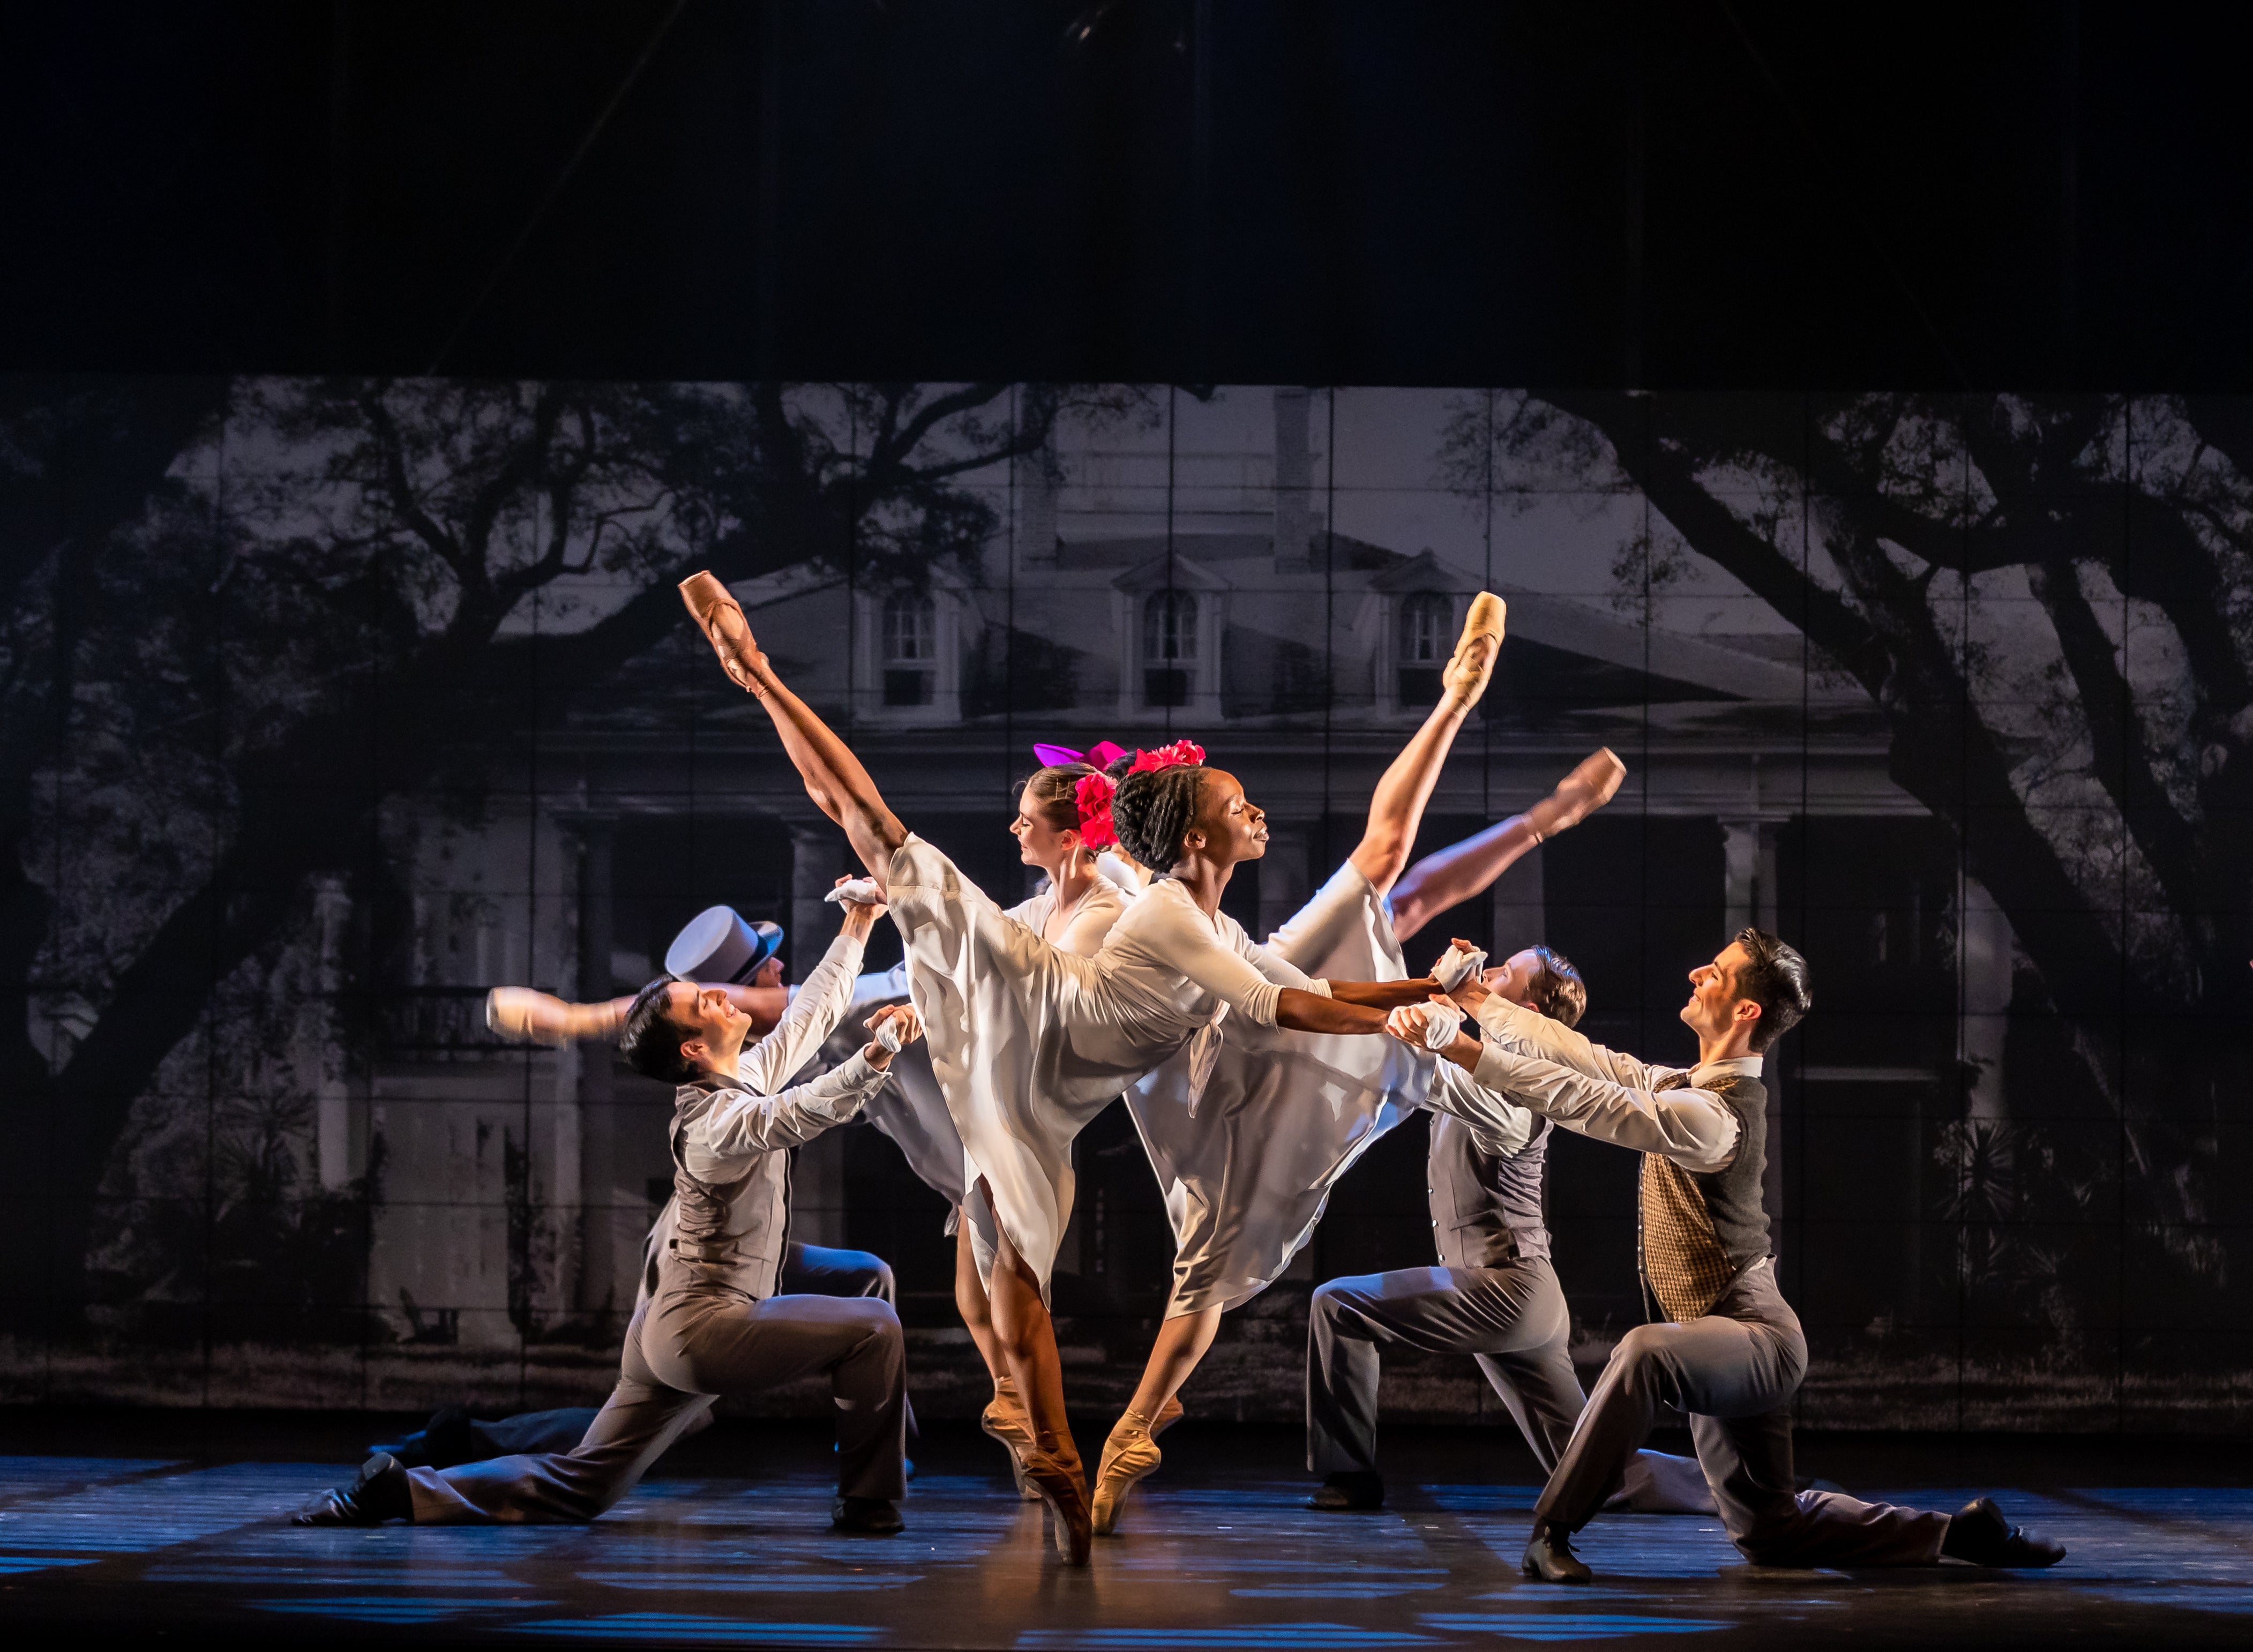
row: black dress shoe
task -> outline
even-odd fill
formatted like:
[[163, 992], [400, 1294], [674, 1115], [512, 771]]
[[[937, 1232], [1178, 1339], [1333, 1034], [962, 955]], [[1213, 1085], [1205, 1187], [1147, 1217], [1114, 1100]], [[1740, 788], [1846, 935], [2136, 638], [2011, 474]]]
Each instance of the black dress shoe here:
[[891, 1500], [839, 1495], [832, 1502], [832, 1527], [842, 1531], [868, 1535], [889, 1536], [901, 1531], [904, 1525], [895, 1503]]
[[1529, 1577], [1551, 1584], [1587, 1585], [1593, 1582], [1593, 1572], [1573, 1553], [1569, 1533], [1558, 1525], [1538, 1523], [1522, 1559], [1521, 1569]]
[[1993, 1499], [1984, 1496], [1969, 1504], [1952, 1517], [1942, 1547], [1942, 1555], [1980, 1565], [2001, 1568], [2043, 1568], [2058, 1563], [2066, 1556], [2065, 1545], [2029, 1534], [2022, 1528], [2010, 1526]]
[[380, 1453], [366, 1460], [351, 1487], [333, 1488], [319, 1495], [293, 1516], [293, 1524], [372, 1526], [393, 1518], [411, 1519], [411, 1502], [406, 1470], [392, 1455]]
[[1384, 1505], [1384, 1486], [1381, 1475], [1372, 1471], [1343, 1471], [1329, 1474], [1306, 1499], [1306, 1507], [1331, 1512], [1377, 1510]]

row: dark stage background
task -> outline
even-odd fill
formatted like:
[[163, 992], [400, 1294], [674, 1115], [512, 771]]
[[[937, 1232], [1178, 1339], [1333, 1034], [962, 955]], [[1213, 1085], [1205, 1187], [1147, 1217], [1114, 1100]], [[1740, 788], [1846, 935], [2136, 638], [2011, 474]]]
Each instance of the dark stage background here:
[[[1001, 826], [1031, 741], [1197, 735], [1274, 811], [1276, 849], [1231, 896], [1247, 922], [1285, 917], [1350, 846], [1370, 782], [1412, 726], [1470, 590], [1510, 596], [1506, 668], [1433, 804], [1426, 848], [1510, 812], [1600, 742], [1630, 763], [1620, 800], [1422, 938], [1547, 939], [1588, 973], [1594, 1035], [1668, 1056], [1684, 972], [1742, 921], [1773, 922], [1814, 960], [1819, 1010], [1782, 1048], [1771, 1146], [1785, 1279], [1815, 1347], [1803, 1415], [1836, 1427], [2243, 1431], [2253, 1372], [2243, 1034], [2253, 864], [2253, 416], [2245, 146], [2223, 25], [2093, 5], [1815, 17], [1785, 7], [690, 4], [71, 9], [6, 20], [0, 369], [0, 1396], [17, 1400], [500, 1409], [601, 1392], [663, 1168], [663, 1098], [603, 1056], [500, 1049], [478, 1015], [495, 982], [593, 995], [637, 985], [684, 917], [715, 899], [789, 923], [803, 968], [843, 851], [681, 621], [673, 581], [709, 565], [920, 828], [1000, 893], [1022, 887]], [[1186, 1398], [1208, 1414], [1295, 1415], [1306, 1290], [1329, 1274], [1429, 1259], [1418, 1124], [1357, 1168], [1295, 1275], [1238, 1315]], [[1170, 1260], [1150, 1173], [1116, 1111], [1091, 1129], [1057, 1302], [1078, 1398], [1125, 1398]], [[808, 1235], [880, 1249], [900, 1268], [921, 1404], [968, 1411], [974, 1360], [952, 1315], [938, 1210], [879, 1135], [854, 1129], [801, 1156]], [[1597, 1360], [1633, 1316], [1631, 1159], [1572, 1140], [1552, 1153], [1552, 1214], [1582, 1357]], [[1434, 1419], [1490, 1408], [1468, 1366], [1400, 1364], [1387, 1399]]]

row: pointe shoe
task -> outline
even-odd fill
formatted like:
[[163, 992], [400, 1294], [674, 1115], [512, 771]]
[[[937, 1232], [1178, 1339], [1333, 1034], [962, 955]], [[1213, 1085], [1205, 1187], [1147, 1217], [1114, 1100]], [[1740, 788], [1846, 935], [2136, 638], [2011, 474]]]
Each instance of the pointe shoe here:
[[1095, 1535], [1113, 1535], [1128, 1495], [1135, 1485], [1161, 1465], [1162, 1456], [1154, 1439], [1165, 1422], [1155, 1424], [1130, 1410], [1122, 1416], [1106, 1439], [1093, 1492], [1091, 1520]]
[[1483, 694], [1493, 674], [1504, 634], [1506, 606], [1500, 597], [1483, 590], [1475, 596], [1467, 612], [1463, 630], [1451, 659], [1441, 673], [1445, 695], [1467, 706], [1475, 705]]
[[1560, 782], [1550, 798], [1542, 800], [1527, 812], [1527, 819], [1544, 840], [1576, 825], [1612, 799], [1618, 791], [1627, 773], [1625, 763], [1608, 748], [1602, 748], [1584, 760]]
[[506, 986], [492, 988], [486, 998], [485, 1016], [487, 1028], [510, 1041], [558, 1047], [571, 1042], [570, 1005], [555, 996], [527, 988]]
[[1011, 1383], [1005, 1380], [996, 1384], [995, 1395], [980, 1415], [980, 1430], [1003, 1446], [1009, 1454], [1013, 1478], [1020, 1498], [1026, 1502], [1039, 1501], [1042, 1494], [1028, 1481], [1023, 1453], [1032, 1446], [1032, 1435], [1028, 1417]]
[[1054, 1436], [1038, 1436], [1025, 1457], [1025, 1476], [1046, 1506], [1057, 1552], [1071, 1565], [1087, 1565], [1092, 1542], [1090, 1504], [1082, 1467], [1075, 1453], [1068, 1458], [1058, 1450]]
[[700, 571], [680, 582], [679, 589], [686, 607], [706, 636], [731, 680], [754, 695], [765, 693], [758, 677], [766, 668], [765, 656], [758, 648], [741, 606], [722, 582], [708, 571]]

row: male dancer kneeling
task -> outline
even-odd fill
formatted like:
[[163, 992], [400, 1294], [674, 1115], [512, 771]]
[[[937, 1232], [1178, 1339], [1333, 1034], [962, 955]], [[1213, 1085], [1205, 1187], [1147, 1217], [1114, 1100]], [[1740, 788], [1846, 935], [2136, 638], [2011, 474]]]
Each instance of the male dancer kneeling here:
[[1805, 1337], [1775, 1280], [1761, 1189], [1765, 1141], [1762, 1054], [1812, 1006], [1803, 956], [1772, 935], [1747, 927], [1711, 962], [1688, 972], [1693, 991], [1679, 1016], [1699, 1039], [1699, 1062], [1689, 1070], [1646, 1065], [1493, 993], [1474, 976], [1425, 1011], [1395, 1017], [1403, 1032], [1428, 1042], [1427, 1019], [1471, 1010], [1488, 1042], [1457, 1033], [1441, 1054], [1493, 1089], [1572, 1131], [1641, 1152], [1639, 1258], [1646, 1298], [1666, 1319], [1632, 1328], [1615, 1348], [1561, 1459], [1538, 1499], [1523, 1571], [1541, 1580], [1586, 1585], [1593, 1577], [1569, 1542], [1620, 1485], [1629, 1457], [1648, 1435], [1661, 1401], [1688, 1413], [1698, 1455], [1731, 1539], [1754, 1564], [1794, 1567], [1929, 1565], [1948, 1557], [1989, 1566], [2044, 1567], [2063, 1558], [2064, 1548], [2009, 1526], [1991, 1498], [1979, 1498], [1952, 1516], [1794, 1488], [1789, 1404], [1807, 1366]]
[[[1385, 1499], [1375, 1457], [1381, 1354], [1386, 1347], [1471, 1355], [1510, 1412], [1545, 1474], [1556, 1467], [1586, 1403], [1569, 1352], [1570, 1313], [1552, 1268], [1544, 1206], [1545, 1162], [1552, 1122], [1478, 1087], [1461, 1067], [1442, 1060], [1433, 1076], [1430, 1098], [1429, 1195], [1439, 1265], [1336, 1279], [1320, 1286], [1310, 1301], [1306, 1401], [1308, 1468], [1327, 1476], [1308, 1500], [1308, 1507], [1332, 1511], [1377, 1509]], [[1481, 976], [1488, 990], [1571, 1028], [1586, 1012], [1587, 987], [1572, 964], [1545, 945], [1524, 949]], [[1714, 1514], [1716, 1506], [1694, 1460], [1640, 1449], [1627, 1462], [1625, 1490], [1610, 1505], [1637, 1512]]]
[[[818, 1371], [827, 1372], [838, 1412], [840, 1490], [831, 1514], [840, 1529], [881, 1534], [902, 1529], [895, 1502], [904, 1492], [905, 1376], [903, 1334], [893, 1307], [880, 1299], [776, 1294], [787, 1230], [790, 1149], [852, 1118], [884, 1084], [894, 1052], [921, 1034], [912, 1009], [898, 1006], [869, 1018], [875, 1042], [815, 1081], [767, 1096], [744, 1084], [740, 1058], [753, 1022], [720, 990], [662, 978], [642, 989], [624, 1021], [623, 1052], [637, 1070], [678, 1084], [671, 1142], [677, 1210], [675, 1231], [659, 1258], [658, 1287], [628, 1327], [619, 1382], [580, 1444], [570, 1453], [506, 1457], [446, 1470], [407, 1469], [385, 1454], [370, 1459], [352, 1487], [326, 1493], [296, 1517], [302, 1524], [368, 1524], [399, 1516], [421, 1523], [589, 1521], [618, 1501], [716, 1397], [747, 1396]], [[843, 935], [800, 995], [810, 1006], [850, 986], [861, 943]]]

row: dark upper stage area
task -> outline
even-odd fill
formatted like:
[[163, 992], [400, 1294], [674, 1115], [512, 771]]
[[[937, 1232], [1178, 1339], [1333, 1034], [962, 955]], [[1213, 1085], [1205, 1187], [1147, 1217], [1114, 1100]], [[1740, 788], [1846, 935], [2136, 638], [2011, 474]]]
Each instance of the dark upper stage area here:
[[1789, 387], [2244, 389], [2253, 369], [2253, 129], [2241, 117], [2246, 13], [2110, 3], [1810, 7], [1742, 0], [1686, 3], [1281, 3], [1280, 0], [824, 0], [479, 3], [250, 0], [158, 7], [84, 0], [0, 15], [0, 371], [354, 372], [658, 378], [856, 378]]

